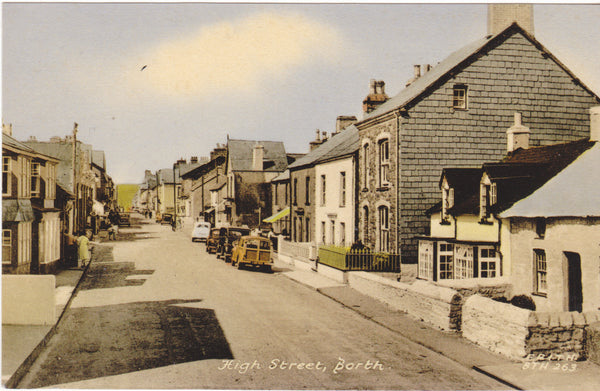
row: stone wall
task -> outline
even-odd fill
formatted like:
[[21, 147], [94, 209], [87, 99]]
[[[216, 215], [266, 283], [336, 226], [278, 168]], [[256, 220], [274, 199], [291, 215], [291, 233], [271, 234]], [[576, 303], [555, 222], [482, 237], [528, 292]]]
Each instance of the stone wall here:
[[523, 309], [489, 299], [476, 294], [466, 299], [462, 308], [462, 331], [463, 337], [492, 351], [514, 358], [520, 358], [526, 356], [526, 339], [529, 333], [529, 319], [532, 311]]
[[586, 356], [588, 360], [600, 365], [600, 322], [596, 322], [589, 325], [586, 335], [585, 348]]
[[458, 330], [460, 326], [460, 304], [463, 297], [453, 289], [437, 286], [425, 281], [415, 281], [412, 285], [395, 281], [365, 272], [348, 272], [348, 282], [351, 287], [364, 294], [377, 298], [397, 310], [404, 311], [413, 317], [431, 324], [443, 330]]
[[530, 318], [529, 335], [526, 341], [526, 350], [528, 354], [539, 355], [574, 353], [581, 359], [585, 359], [587, 355], [584, 348], [586, 336], [589, 330], [589, 325], [594, 323], [600, 320], [600, 311], [594, 311], [585, 313], [573, 312], [534, 312]]
[[586, 337], [593, 338], [595, 329], [589, 325], [600, 321], [600, 311], [594, 311], [582, 313], [574, 312], [537, 312], [519, 308], [508, 304], [495, 301], [476, 294], [465, 300], [462, 309], [462, 331], [464, 337], [492, 351], [503, 354], [512, 358], [536, 357], [541, 356], [546, 357], [569, 354], [575, 355], [580, 359], [584, 359], [588, 356], [597, 358], [600, 354], [597, 349], [599, 345], [592, 342], [586, 344]]

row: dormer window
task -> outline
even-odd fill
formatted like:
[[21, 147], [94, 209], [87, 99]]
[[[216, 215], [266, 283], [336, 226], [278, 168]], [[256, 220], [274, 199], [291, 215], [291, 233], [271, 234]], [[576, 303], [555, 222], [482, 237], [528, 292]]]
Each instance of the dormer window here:
[[442, 206], [441, 223], [443, 224], [449, 222], [449, 215], [448, 210], [454, 206], [454, 189], [450, 187], [448, 183], [445, 180], [442, 186]]
[[490, 216], [490, 207], [497, 203], [497, 188], [496, 183], [493, 183], [485, 176], [481, 183], [480, 188], [480, 218], [481, 222], [487, 222], [487, 220]]
[[467, 105], [467, 97], [468, 87], [463, 84], [454, 85], [453, 92], [453, 98], [452, 105], [453, 109], [458, 110], [467, 110], [468, 106]]

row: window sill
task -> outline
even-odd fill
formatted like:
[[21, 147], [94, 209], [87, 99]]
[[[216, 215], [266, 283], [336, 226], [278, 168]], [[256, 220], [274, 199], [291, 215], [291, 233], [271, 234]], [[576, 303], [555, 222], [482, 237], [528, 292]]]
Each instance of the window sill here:
[[539, 292], [532, 292], [532, 295], [535, 296], [546, 298], [547, 298], [547, 293]]
[[388, 185], [384, 185], [384, 186], [379, 187], [375, 190], [380, 191], [388, 191], [392, 188]]

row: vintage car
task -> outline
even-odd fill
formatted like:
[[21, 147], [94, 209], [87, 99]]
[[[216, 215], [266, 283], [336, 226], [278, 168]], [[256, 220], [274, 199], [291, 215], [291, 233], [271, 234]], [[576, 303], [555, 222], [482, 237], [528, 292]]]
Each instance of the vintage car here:
[[246, 236], [250, 234], [250, 229], [246, 228], [238, 227], [227, 227], [225, 228], [221, 228], [220, 236], [217, 251], [217, 257], [229, 262], [232, 254], [234, 244], [237, 240], [243, 236]]
[[211, 224], [208, 222], [196, 222], [192, 231], [191, 238], [192, 242], [197, 241], [206, 241], [208, 237], [210, 232]]
[[131, 224], [130, 213], [124, 212], [120, 212], [118, 215], [118, 225], [121, 226], [131, 226]]
[[220, 236], [221, 228], [212, 228], [206, 241], [206, 251], [209, 253], [216, 253], [219, 242]]
[[242, 236], [237, 242], [233, 250], [231, 258], [232, 265], [237, 265], [238, 269], [239, 269], [246, 265], [257, 266], [263, 268], [268, 271], [271, 271], [271, 267], [273, 263], [271, 256], [271, 241], [267, 238], [256, 236]]
[[173, 220], [173, 215], [171, 214], [163, 214], [161, 218], [160, 219], [160, 223], [163, 224], [168, 224], [168, 225], [172, 224]]

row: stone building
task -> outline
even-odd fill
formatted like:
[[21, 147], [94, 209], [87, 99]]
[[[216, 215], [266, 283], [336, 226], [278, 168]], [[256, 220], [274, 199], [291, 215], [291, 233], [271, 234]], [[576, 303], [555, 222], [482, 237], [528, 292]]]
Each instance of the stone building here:
[[195, 167], [191, 167], [187, 170], [181, 172], [181, 176], [183, 184], [183, 195], [188, 201], [190, 217], [194, 220], [199, 219], [209, 222], [214, 226], [216, 222], [215, 215], [215, 209], [212, 204], [211, 195], [211, 190], [216, 186], [222, 185], [226, 183], [225, 167], [227, 150], [225, 146], [217, 145], [210, 154], [210, 159], [199, 166]]
[[226, 176], [226, 197], [222, 200], [227, 223], [231, 225], [246, 225], [252, 228], [258, 227], [264, 218], [270, 216], [272, 211], [270, 184], [271, 180], [287, 169], [288, 159], [283, 142], [267, 141], [239, 140], [229, 139], [227, 145]]
[[421, 74], [417, 71], [416, 76], [404, 90], [364, 116], [356, 125], [360, 135], [359, 164], [359, 199], [360, 221], [359, 234], [365, 243], [377, 251], [401, 252], [403, 262], [415, 262], [417, 258], [417, 243], [414, 237], [428, 233], [428, 220], [423, 212], [439, 199], [439, 174], [443, 167], [474, 167], [488, 161], [499, 161], [505, 153], [506, 138], [505, 129], [512, 125], [514, 112], [519, 112], [531, 130], [530, 145], [535, 146], [578, 140], [588, 135], [589, 118], [586, 110], [600, 101], [594, 93], [527, 31], [514, 22], [496, 34], [491, 34], [453, 53], [445, 60]]
[[[509, 221], [503, 221], [498, 217], [517, 202], [526, 198], [567, 167], [593, 146], [597, 140], [588, 138], [566, 143], [535, 147], [528, 147], [528, 128], [522, 125], [517, 114], [516, 124], [508, 130], [507, 156], [499, 162], [485, 163], [479, 168], [444, 168], [440, 182], [439, 203], [429, 210], [431, 235], [419, 238], [418, 278], [433, 281], [445, 281], [444, 285], [456, 288], [462, 287], [471, 280], [481, 286], [491, 287], [509, 284], [521, 286], [523, 281], [530, 281], [523, 273], [515, 272], [525, 267], [532, 274], [529, 262], [531, 251], [514, 250], [512, 230], [519, 224]], [[596, 264], [597, 260], [589, 258], [588, 264]], [[530, 294], [536, 290], [524, 292], [519, 288], [519, 293]], [[538, 227], [545, 226], [543, 219]], [[596, 248], [596, 253], [600, 257], [600, 251]], [[581, 178], [582, 183], [589, 178]], [[530, 213], [536, 213], [534, 207]], [[514, 295], [513, 291], [505, 295]]]

